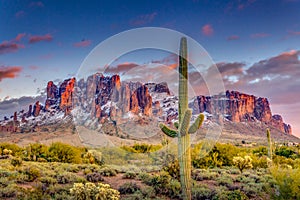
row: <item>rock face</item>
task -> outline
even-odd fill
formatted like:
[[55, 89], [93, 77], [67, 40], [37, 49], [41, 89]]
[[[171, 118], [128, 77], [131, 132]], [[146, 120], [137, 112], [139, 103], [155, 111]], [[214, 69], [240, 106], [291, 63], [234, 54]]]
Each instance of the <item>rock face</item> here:
[[33, 116], [36, 117], [39, 115], [42, 108], [42, 107], [39, 102], [40, 101], [37, 101], [34, 106], [33, 109]]
[[103, 118], [112, 117], [124, 114], [130, 111], [135, 114], [142, 113], [147, 116], [152, 116], [152, 98], [147, 87], [141, 83], [137, 82], [120, 82], [120, 75], [106, 76], [100, 73], [98, 73], [88, 77], [86, 83], [81, 79], [77, 85], [76, 105], [78, 105], [87, 112], [90, 113], [92, 118], [98, 118], [100, 122]]
[[73, 102], [73, 96], [74, 88], [76, 80], [75, 78], [71, 78], [73, 79], [68, 79], [63, 82], [60, 86], [59, 89], [59, 93], [60, 101], [59, 108], [64, 111], [66, 115], [70, 114], [71, 110], [72, 110]]
[[49, 109], [53, 107], [53, 105], [56, 105], [59, 99], [58, 87], [52, 82], [54, 81], [49, 81], [47, 85], [46, 91], [47, 93], [47, 98], [45, 104], [45, 110], [51, 110]]
[[193, 113], [197, 114], [201, 112], [207, 112], [213, 114], [220, 114], [225, 116], [229, 120], [233, 122], [252, 122], [257, 120], [273, 126], [285, 133], [291, 134], [291, 126], [284, 123], [282, 117], [279, 115], [272, 115], [269, 103], [267, 98], [262, 98], [251, 95], [240, 93], [236, 91], [226, 91], [226, 95], [206, 96], [197, 96], [194, 100], [190, 105], [193, 109]]

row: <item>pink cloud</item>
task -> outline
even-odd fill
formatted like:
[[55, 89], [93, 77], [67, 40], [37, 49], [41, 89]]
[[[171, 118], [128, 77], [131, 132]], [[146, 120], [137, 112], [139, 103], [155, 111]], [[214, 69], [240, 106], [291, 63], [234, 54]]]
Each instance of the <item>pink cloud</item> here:
[[289, 31], [287, 32], [291, 35], [300, 35], [300, 31]]
[[39, 8], [44, 7], [44, 4], [40, 1], [36, 1], [38, 2], [31, 2], [29, 5], [29, 7], [33, 8], [31, 7], [35, 7]]
[[21, 10], [22, 11], [17, 11], [19, 12], [15, 13], [15, 17], [18, 18], [20, 18], [24, 16], [25, 15], [25, 11]]
[[91, 40], [84, 40], [73, 44], [74, 47], [86, 47], [90, 45], [91, 44]]
[[129, 23], [134, 26], [139, 26], [147, 24], [152, 22], [156, 16], [157, 14], [156, 12], [152, 12], [154, 13], [137, 16], [135, 19], [130, 20], [130, 22]]
[[0, 81], [1, 81], [6, 78], [14, 78], [22, 71], [22, 67], [18, 66], [0, 66]]
[[0, 54], [2, 54], [16, 52], [21, 48], [24, 48], [24, 45], [11, 42], [4, 41], [4, 43], [3, 41], [0, 45]]
[[139, 66], [139, 65], [135, 63], [125, 62], [124, 63], [118, 64], [119, 65], [113, 67], [109, 66], [106, 68], [105, 73], [117, 74], [121, 74], [131, 70], [132, 69]]
[[25, 37], [26, 34], [24, 33], [19, 33], [14, 40], [17, 42], [18, 42], [24, 37]]
[[238, 35], [232, 35], [228, 37], [227, 40], [229, 41], [241, 39], [240, 38]]
[[251, 34], [251, 38], [264, 38], [270, 36], [270, 34], [264, 33], [254, 33], [256, 34]]
[[28, 67], [30, 68], [28, 69], [35, 70], [36, 70], [40, 67], [32, 65]]
[[30, 36], [29, 41], [30, 44], [36, 43], [42, 41], [52, 41], [53, 37], [51, 34], [48, 34], [44, 35], [38, 35]]
[[214, 31], [214, 30], [210, 24], [207, 24], [203, 26], [202, 29], [202, 34], [206, 35], [204, 36], [209, 36], [213, 35]]

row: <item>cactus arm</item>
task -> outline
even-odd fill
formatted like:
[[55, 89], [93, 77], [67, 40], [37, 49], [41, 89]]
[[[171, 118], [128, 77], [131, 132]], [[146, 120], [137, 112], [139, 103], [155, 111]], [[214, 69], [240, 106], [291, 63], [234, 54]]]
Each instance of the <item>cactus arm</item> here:
[[204, 120], [204, 115], [202, 114], [200, 114], [197, 118], [195, 122], [191, 125], [188, 131], [189, 134], [192, 134], [196, 132], [201, 126]]
[[178, 133], [176, 130], [170, 128], [166, 125], [162, 123], [159, 124], [159, 125], [162, 131], [167, 135], [174, 138], [175, 137], [177, 137]]
[[179, 127], [179, 123], [177, 121], [173, 123], [175, 124], [174, 125], [177, 130]]
[[187, 109], [184, 114], [184, 116], [181, 123], [179, 128], [179, 132], [181, 136], [186, 136], [184, 135], [188, 134], [189, 125], [192, 113], [193, 112], [189, 109]]

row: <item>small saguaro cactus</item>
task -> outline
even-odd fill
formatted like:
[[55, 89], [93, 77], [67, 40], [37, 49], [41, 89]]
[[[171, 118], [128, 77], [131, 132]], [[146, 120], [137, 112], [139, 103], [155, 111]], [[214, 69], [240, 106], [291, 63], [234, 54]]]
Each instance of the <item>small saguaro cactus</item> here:
[[272, 161], [272, 145], [270, 131], [268, 128], [266, 132], [267, 133], [268, 147], [268, 156], [271, 161]]
[[180, 173], [180, 179], [182, 192], [182, 196], [184, 200], [191, 200], [191, 167], [190, 138], [190, 134], [194, 133], [199, 129], [202, 124], [204, 119], [204, 115], [200, 114], [195, 121], [190, 127], [189, 125], [192, 114], [192, 111], [188, 107], [188, 74], [187, 51], [187, 39], [184, 37], [182, 37], [180, 42], [179, 63], [179, 97], [178, 112], [179, 123], [174, 123], [175, 129], [171, 129], [161, 122], [160, 126], [161, 130], [167, 135], [171, 137], [178, 137], [178, 150]]

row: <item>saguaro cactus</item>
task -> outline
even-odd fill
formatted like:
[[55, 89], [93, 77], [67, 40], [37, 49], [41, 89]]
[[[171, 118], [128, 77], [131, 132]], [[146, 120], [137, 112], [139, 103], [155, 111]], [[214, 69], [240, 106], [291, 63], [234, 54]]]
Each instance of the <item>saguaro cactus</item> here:
[[267, 133], [268, 147], [268, 156], [271, 161], [272, 161], [272, 144], [271, 140], [270, 131], [271, 130], [267, 129]]
[[179, 123], [174, 124], [177, 129], [178, 130], [172, 129], [161, 123], [160, 127], [165, 134], [171, 137], [178, 137], [178, 151], [180, 171], [180, 179], [182, 191], [182, 195], [183, 199], [187, 200], [191, 200], [191, 166], [190, 139], [190, 135], [196, 132], [200, 127], [204, 119], [204, 115], [202, 114], [199, 115], [194, 123], [190, 127], [189, 125], [192, 113], [192, 112], [188, 107], [188, 74], [187, 51], [187, 40], [184, 36], [180, 41], [179, 64], [179, 102], [178, 107]]

